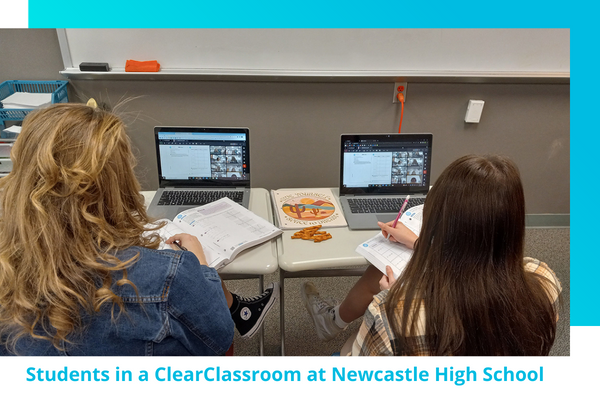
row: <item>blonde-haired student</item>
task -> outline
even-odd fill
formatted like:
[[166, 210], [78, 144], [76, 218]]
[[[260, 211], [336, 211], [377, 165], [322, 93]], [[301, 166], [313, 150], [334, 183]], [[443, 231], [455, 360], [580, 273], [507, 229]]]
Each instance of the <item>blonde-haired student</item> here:
[[[119, 117], [92, 104], [58, 104], [33, 112], [26, 117], [22, 130], [12, 150], [13, 171], [0, 181], [0, 355], [223, 355], [232, 344], [235, 324], [243, 335], [250, 336], [262, 322], [267, 311], [258, 311], [277, 296], [272, 287], [259, 297], [244, 298], [231, 294], [225, 287], [216, 271], [208, 267], [199, 241], [191, 235], [179, 235], [168, 242], [178, 241], [187, 250], [157, 250], [160, 240], [153, 230], [156, 226], [146, 212], [140, 186], [133, 169], [136, 162], [124, 125]], [[259, 316], [244, 320], [240, 316], [240, 309], [255, 304]]]

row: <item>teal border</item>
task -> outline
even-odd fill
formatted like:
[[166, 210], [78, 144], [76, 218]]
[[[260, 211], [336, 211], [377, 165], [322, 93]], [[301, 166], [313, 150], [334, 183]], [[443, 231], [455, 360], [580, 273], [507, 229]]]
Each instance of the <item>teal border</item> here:
[[[375, 2], [353, 1], [307, 1], [297, 2], [265, 1], [255, 2], [234, 0], [220, 3], [187, 0], [174, 2], [147, 0], [88, 2], [65, 0], [58, 2], [47, 0], [29, 0], [29, 28], [362, 28], [461, 28], [571, 28], [571, 100], [572, 104], [571, 137], [574, 142], [571, 146], [571, 189], [573, 193], [595, 193], [595, 155], [599, 153], [597, 126], [590, 123], [597, 118], [596, 87], [589, 84], [584, 87], [582, 79], [598, 68], [596, 55], [597, 45], [596, 21], [592, 20], [598, 13], [597, 7], [589, 2], [521, 1], [512, 0], [489, 5], [479, 2], [464, 2], [432, 1], [427, 2], [379, 1]], [[600, 311], [595, 303], [600, 279], [592, 267], [584, 268], [585, 258], [596, 255], [597, 243], [594, 238], [600, 232], [593, 194], [590, 202], [574, 201], [571, 205], [572, 253], [571, 276], [571, 326], [600, 326]], [[169, 10], [167, 4], [177, 4], [177, 10]]]
[[[426, 28], [489, 27], [508, 28], [512, 27], [531, 28], [556, 27], [567, 28], [570, 11], [554, 7], [553, 1], [520, 1], [510, 0], [489, 5], [481, 2], [456, 2], [435, 0], [423, 1], [381, 0], [373, 2], [350, 0], [311, 0], [291, 2], [267, 0], [259, 1], [249, 1], [231, 0], [223, 2], [195, 0], [180, 0], [173, 2], [154, 0], [110, 0], [85, 2], [80, 0], [65, 0], [58, 2], [47, 0], [29, 0], [29, 28], [397, 28]], [[177, 5], [177, 9], [169, 9], [168, 5]]]

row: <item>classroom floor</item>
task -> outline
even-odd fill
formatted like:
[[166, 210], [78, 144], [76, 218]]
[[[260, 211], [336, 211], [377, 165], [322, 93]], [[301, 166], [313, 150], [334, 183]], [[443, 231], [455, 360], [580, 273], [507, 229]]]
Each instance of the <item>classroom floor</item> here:
[[[360, 320], [355, 321], [340, 336], [329, 342], [321, 342], [317, 337], [311, 320], [302, 303], [300, 296], [300, 285], [309, 279], [316, 285], [322, 296], [342, 300], [355, 282], [358, 277], [330, 277], [332, 278], [286, 279], [285, 284], [286, 350], [286, 356], [329, 356], [340, 349], [349, 336], [360, 327]], [[551, 351], [552, 356], [570, 356], [570, 228], [535, 229], [527, 229], [526, 234], [525, 256], [531, 256], [546, 262], [557, 274], [563, 289], [560, 316], [555, 343]], [[279, 302], [277, 303], [265, 321], [265, 356], [278, 356], [280, 352]], [[234, 355], [239, 356], [255, 356], [259, 354], [258, 343], [258, 334], [250, 340], [242, 340], [236, 332], [234, 343]], [[232, 292], [244, 295], [255, 295], [259, 287], [256, 280], [226, 281]], [[279, 280], [279, 271], [265, 277], [265, 287], [271, 282]]]

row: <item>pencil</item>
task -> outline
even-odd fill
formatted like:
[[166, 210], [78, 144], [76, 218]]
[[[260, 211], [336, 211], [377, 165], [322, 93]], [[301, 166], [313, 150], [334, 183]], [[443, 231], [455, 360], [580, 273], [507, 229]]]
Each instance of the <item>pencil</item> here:
[[[407, 204], [409, 199], [410, 199], [410, 195], [406, 195], [408, 196], [406, 197], [394, 222], [392, 227], [395, 228], [396, 228], [398, 220], [399, 220]], [[386, 239], [389, 239], [390, 235], [389, 231]]]

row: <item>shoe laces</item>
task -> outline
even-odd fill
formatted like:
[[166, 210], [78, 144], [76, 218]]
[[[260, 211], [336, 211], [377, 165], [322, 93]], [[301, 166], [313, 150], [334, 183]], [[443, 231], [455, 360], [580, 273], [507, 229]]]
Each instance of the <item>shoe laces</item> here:
[[239, 301], [249, 303], [257, 301], [267, 296], [272, 293], [272, 290], [268, 290], [259, 295], [249, 297], [241, 296], [238, 295], [238, 299]]
[[331, 303], [325, 300], [319, 296], [314, 296], [314, 304], [316, 305], [318, 312], [324, 311], [322, 310], [324, 309], [332, 309], [332, 307]]

